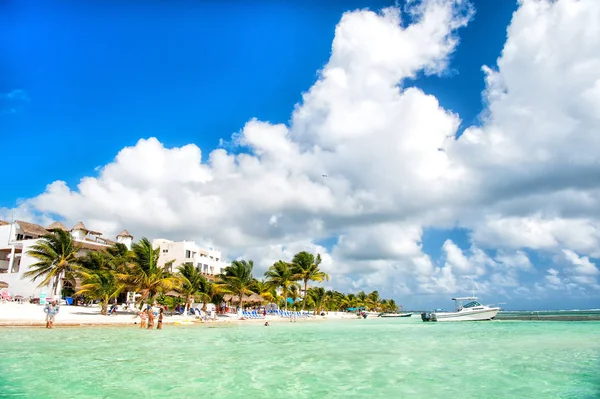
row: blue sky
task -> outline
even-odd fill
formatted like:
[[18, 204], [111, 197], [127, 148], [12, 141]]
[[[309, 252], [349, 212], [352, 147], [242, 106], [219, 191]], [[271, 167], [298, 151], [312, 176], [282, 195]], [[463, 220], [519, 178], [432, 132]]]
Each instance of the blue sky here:
[[[140, 137], [156, 136], [167, 146], [178, 146], [193, 142], [206, 152], [218, 146], [220, 138], [227, 138], [252, 117], [276, 123], [288, 121], [294, 105], [314, 82], [329, 56], [335, 27], [343, 12], [359, 8], [377, 9], [395, 4], [390, 1], [305, 1], [275, 2], [201, 2], [183, 1], [173, 5], [158, 1], [124, 5], [118, 2], [5, 2], [1, 4], [0, 47], [7, 60], [1, 66], [0, 94], [23, 89], [29, 100], [3, 100], [4, 108], [18, 107], [18, 113], [3, 113], [0, 117], [3, 138], [10, 147], [18, 146], [23, 136], [30, 138], [28, 149], [31, 159], [19, 168], [22, 177], [11, 189], [0, 192], [0, 206], [12, 207], [18, 198], [26, 198], [39, 194], [49, 182], [60, 179], [72, 185], [112, 159], [122, 147], [135, 144]], [[444, 106], [460, 114], [465, 123], [473, 124], [482, 108], [481, 93], [484, 88], [481, 65], [493, 65], [504, 44], [507, 26], [517, 4], [511, 1], [499, 2], [475, 1], [477, 13], [472, 23], [461, 32], [461, 45], [453, 56], [450, 76], [421, 78], [406, 84], [417, 86], [437, 97]], [[2, 160], [8, 165], [20, 164], [20, 152], [10, 152]]]
[[[291, 113], [328, 63], [337, 26], [344, 12], [367, 8], [376, 11], [397, 3], [388, 1], [340, 1], [327, 2], [309, 1], [167, 2], [68, 2], [7, 1], [0, 4], [0, 51], [4, 59], [0, 66], [0, 131], [5, 149], [2, 159], [3, 169], [18, 178], [11, 181], [10, 190], [0, 190], [0, 208], [11, 209], [43, 193], [48, 184], [61, 179], [73, 191], [82, 178], [98, 175], [100, 168], [111, 163], [124, 147], [135, 146], [139, 139], [154, 137], [166, 148], [180, 147], [192, 143], [201, 148], [203, 159], [219, 145], [220, 139], [227, 140], [253, 118], [266, 122], [290, 124]], [[507, 29], [518, 6], [516, 1], [496, 1], [472, 0], [475, 13], [467, 26], [458, 30], [459, 44], [448, 56], [450, 66], [440, 75], [426, 75], [421, 71], [416, 79], [403, 79], [402, 88], [415, 87], [436, 97], [441, 107], [458, 115], [462, 123], [455, 133], [459, 137], [466, 127], [483, 124], [478, 115], [485, 109], [482, 94], [486, 89], [482, 65], [494, 68], [507, 39]], [[457, 216], [438, 227], [423, 221], [422, 248], [436, 266], [442, 267], [447, 258], [443, 243], [449, 239], [466, 253], [474, 242], [472, 235], [478, 233], [466, 216]], [[522, 244], [510, 249], [524, 251], [535, 264], [535, 272], [519, 275], [519, 282], [530, 287], [544, 277], [548, 268], [554, 267], [556, 256]], [[311, 240], [333, 254], [339, 236], [344, 234], [345, 229], [333, 229]], [[47, 206], [38, 213], [67, 220], [88, 215], [84, 213], [69, 214]], [[556, 307], [555, 303], [546, 297], [530, 301], [537, 307]], [[499, 250], [482, 241], [481, 246], [493, 259]], [[572, 300], [572, 306], [591, 305], [597, 298]], [[414, 300], [415, 305], [428, 304], [431, 298], [426, 295]], [[577, 250], [578, 254], [595, 262], [594, 254]], [[234, 147], [227, 150], [235, 154], [248, 148]], [[117, 216], [105, 212], [97, 221]], [[189, 226], [178, 231], [182, 234], [191, 232]], [[153, 234], [140, 227], [140, 234]], [[533, 208], [526, 215], [536, 215]]]

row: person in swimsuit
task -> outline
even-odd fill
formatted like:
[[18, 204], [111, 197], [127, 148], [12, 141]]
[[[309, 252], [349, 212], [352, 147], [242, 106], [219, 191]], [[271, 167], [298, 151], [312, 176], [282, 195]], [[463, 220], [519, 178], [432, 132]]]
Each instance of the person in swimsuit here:
[[140, 328], [142, 328], [146, 327], [146, 320], [148, 315], [147, 313], [147, 309], [145, 309], [139, 314], [141, 319], [140, 326]]
[[56, 314], [59, 312], [59, 307], [57, 304], [56, 300], [51, 301], [53, 302], [47, 304], [44, 309], [44, 311], [46, 314], [46, 328], [53, 328], [53, 325]]
[[153, 329], [154, 327], [154, 314], [152, 309], [149, 305], [148, 310], [148, 329]]
[[162, 329], [163, 317], [163, 308], [161, 307], [159, 312], [157, 325], [157, 329], [160, 330]]

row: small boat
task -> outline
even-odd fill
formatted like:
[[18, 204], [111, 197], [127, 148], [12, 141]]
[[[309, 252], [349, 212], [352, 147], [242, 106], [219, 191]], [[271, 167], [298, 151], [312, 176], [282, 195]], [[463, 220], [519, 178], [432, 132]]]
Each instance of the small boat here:
[[[500, 308], [483, 305], [477, 301], [477, 297], [471, 296], [473, 297], [452, 298], [456, 305], [456, 309], [455, 312], [440, 312], [436, 311], [428, 313], [424, 311], [421, 315], [422, 320], [426, 322], [429, 321], [445, 322], [450, 321], [476, 321], [493, 320], [500, 310]], [[471, 301], [466, 304], [462, 305], [462, 301]]]
[[383, 313], [379, 315], [379, 317], [390, 318], [396, 318], [411, 317], [412, 315], [412, 313]]

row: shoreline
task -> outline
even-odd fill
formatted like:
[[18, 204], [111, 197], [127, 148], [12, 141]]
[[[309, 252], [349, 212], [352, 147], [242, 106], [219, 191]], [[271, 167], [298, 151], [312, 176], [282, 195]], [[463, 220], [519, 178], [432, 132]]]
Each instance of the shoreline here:
[[[219, 326], [232, 325], [255, 324], [262, 324], [269, 321], [269, 324], [290, 323], [289, 319], [283, 318], [247, 319], [232, 319], [230, 320], [212, 320], [208, 321], [190, 320], [186, 322], [185, 320], [171, 320], [167, 321], [163, 320], [163, 326]], [[139, 328], [139, 322], [108, 321], [104, 322], [96, 321], [80, 321], [82, 322], [68, 321], [60, 322], [60, 320], [56, 320], [53, 327], [128, 327]], [[0, 321], [0, 329], [5, 328], [26, 328], [30, 327], [45, 328], [45, 321], [28, 321], [16, 320], [14, 321]], [[321, 318], [316, 318], [296, 319], [295, 323], [318, 322], [322, 322], [333, 319]], [[350, 320], [350, 318], [337, 318], [334, 320]], [[156, 329], [156, 324], [153, 329]]]
[[[70, 306], [62, 305], [54, 323], [54, 328], [93, 327], [111, 326], [116, 327], [128, 327], [139, 328], [140, 319], [135, 312], [120, 312], [110, 316], [100, 314], [100, 307], [95, 305], [87, 307], [81, 306]], [[42, 305], [23, 303], [25, 304], [11, 303], [0, 303], [0, 328], [45, 328], [45, 314]], [[290, 323], [290, 319], [271, 315], [258, 319], [239, 319], [235, 313], [226, 315], [218, 315], [216, 319], [211, 319], [204, 321], [198, 319], [194, 316], [170, 315], [164, 315], [163, 326], [192, 326], [231, 325], [277, 323]], [[296, 323], [319, 322], [330, 320], [345, 320], [356, 319], [356, 317], [342, 312], [331, 312], [325, 316], [313, 316], [293, 319]], [[155, 319], [155, 330], [157, 322]]]

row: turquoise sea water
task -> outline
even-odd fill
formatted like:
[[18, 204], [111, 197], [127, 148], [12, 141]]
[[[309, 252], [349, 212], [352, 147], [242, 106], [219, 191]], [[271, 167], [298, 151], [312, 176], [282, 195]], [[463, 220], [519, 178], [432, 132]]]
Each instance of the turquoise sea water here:
[[376, 319], [294, 323], [274, 323], [268, 327], [257, 325], [166, 326], [162, 331], [141, 330], [134, 327], [54, 328], [8, 328], [0, 329], [0, 397], [53, 398], [437, 398], [451, 399], [484, 398], [561, 398], [600, 399], [600, 322], [501, 321], [464, 323], [422, 323], [415, 314], [411, 319]]

